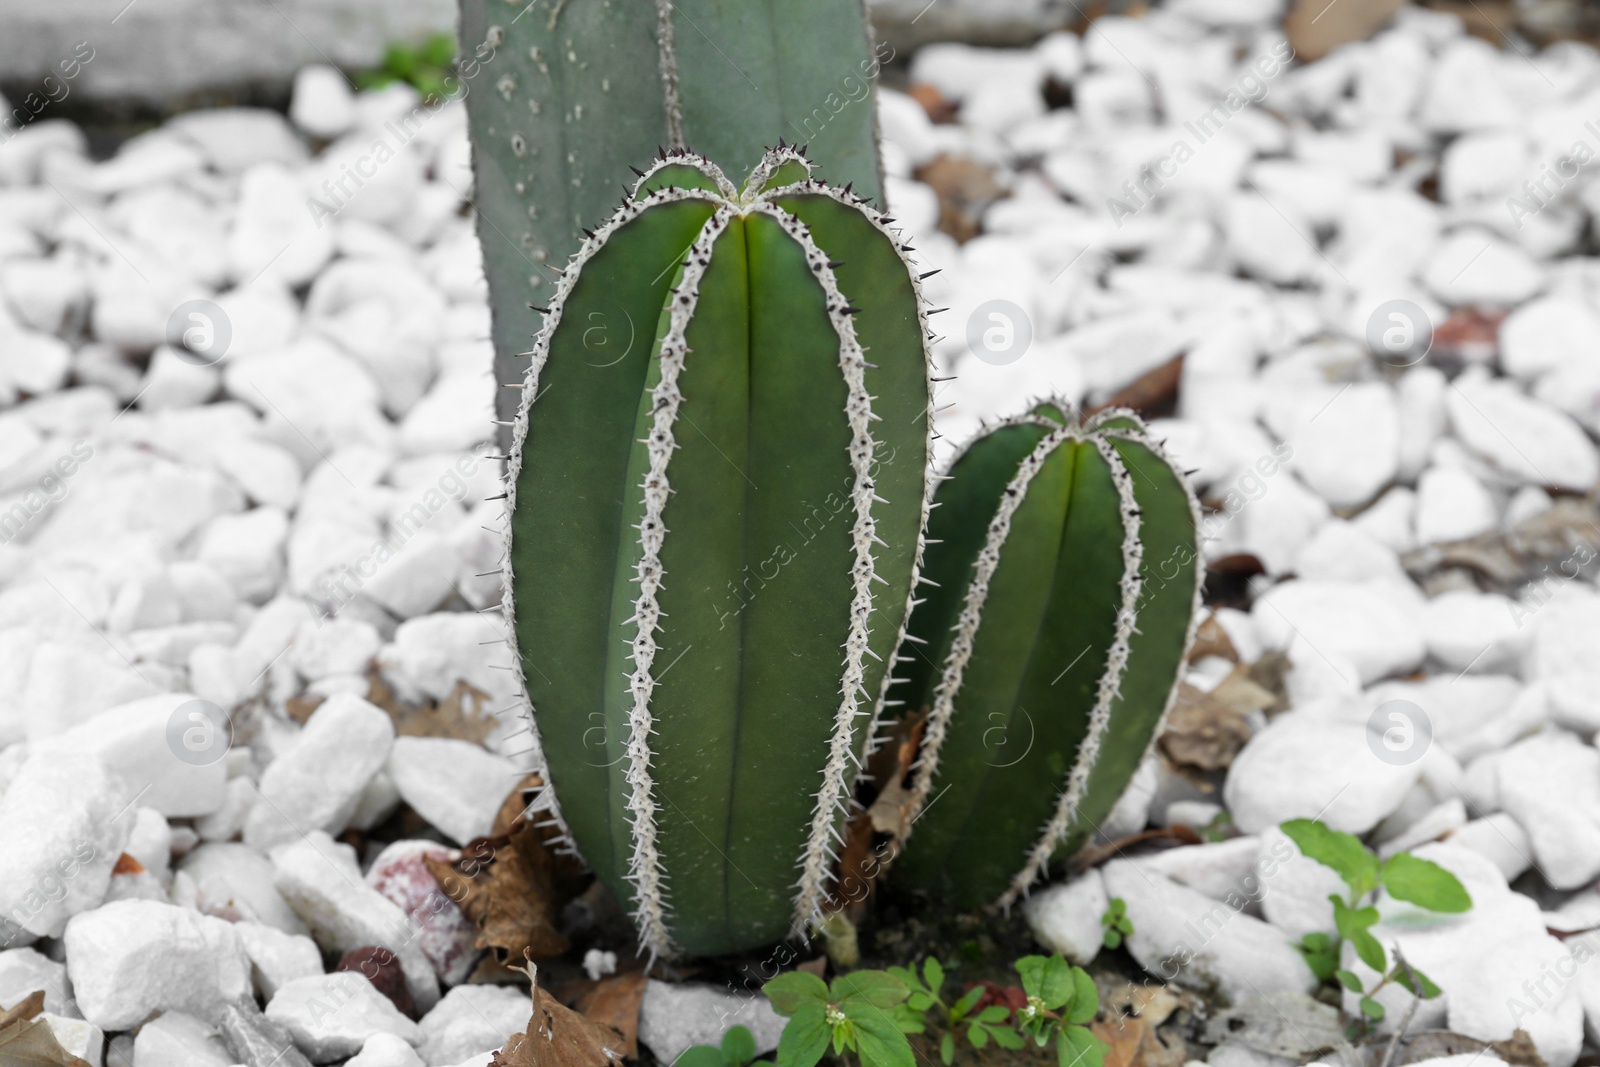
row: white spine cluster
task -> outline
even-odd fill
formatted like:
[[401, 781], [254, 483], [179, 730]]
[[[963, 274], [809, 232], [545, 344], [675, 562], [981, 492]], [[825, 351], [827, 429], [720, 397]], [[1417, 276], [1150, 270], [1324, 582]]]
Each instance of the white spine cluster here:
[[872, 505], [877, 499], [871, 474], [875, 448], [870, 425], [875, 419], [865, 384], [865, 357], [855, 333], [848, 302], [828, 264], [829, 256], [815, 243], [805, 226], [792, 216], [765, 202], [754, 205], [753, 210], [773, 218], [798, 245], [822, 288], [830, 320], [839, 339], [839, 365], [847, 387], [846, 413], [851, 433], [849, 455], [854, 478], [851, 496], [855, 518], [852, 535], [855, 558], [851, 568], [853, 589], [838, 710], [804, 851], [795, 902], [794, 925], [800, 935], [821, 919], [838, 854], [835, 845], [842, 842], [840, 827], [849, 810], [851, 767], [857, 765], [852, 743], [858, 716], [871, 714], [859, 706], [872, 698], [865, 688], [865, 658], [869, 647], [874, 580], [882, 581], [875, 571], [871, 548], [877, 540]]
[[1054, 450], [1064, 441], [1078, 436], [1075, 427], [1058, 427], [1044, 437], [1021, 463], [1008, 484], [988, 528], [985, 544], [977, 557], [939, 683], [926, 724], [922, 749], [914, 768], [913, 783], [908, 802], [908, 817], [914, 821], [925, 804], [937, 771], [940, 753], [946, 738], [954, 707], [974, 646], [990, 584], [1001, 558], [1001, 551], [1015, 515], [1026, 496], [1028, 486]]
[[637, 626], [631, 655], [634, 665], [629, 686], [633, 702], [628, 714], [627, 775], [631, 791], [627, 806], [632, 816], [633, 844], [628, 878], [636, 890], [635, 920], [642, 944], [654, 955], [674, 955], [668, 925], [665, 877], [657, 844], [658, 826], [650, 772], [652, 720], [650, 700], [656, 682], [650, 673], [657, 650], [655, 638], [662, 614], [658, 597], [664, 577], [661, 553], [665, 540], [664, 512], [672, 490], [667, 468], [676, 446], [674, 428], [683, 397], [678, 385], [688, 352], [686, 333], [697, 305], [699, 285], [710, 262], [714, 243], [728, 225], [730, 210], [722, 206], [705, 226], [689, 253], [678, 290], [671, 300], [670, 325], [659, 350], [661, 376], [651, 396], [652, 422], [646, 445], [649, 465], [643, 485], [644, 512], [639, 528], [642, 553], [635, 570], [639, 593], [630, 622]]
[[[530, 363], [521, 387], [521, 396], [505, 473], [505, 508], [502, 520], [503, 549], [501, 570], [503, 585], [501, 606], [512, 662], [507, 666], [515, 675], [522, 704], [514, 709], [527, 720], [528, 730], [542, 754], [543, 750], [534, 710], [526, 697], [527, 691], [523, 658], [516, 639], [512, 552], [512, 517], [516, 507], [517, 489], [531, 413], [539, 394], [539, 381], [566, 302], [583, 266], [602, 248], [614, 232], [651, 207], [675, 201], [708, 197], [703, 191], [666, 188], [626, 204], [608, 221], [583, 242], [558, 280], [556, 290], [532, 349]], [[536, 803], [561, 830], [565, 842], [580, 857], [568, 831], [555, 790], [549, 787], [547, 767], [539, 768], [548, 780]], [[662, 167], [684, 163], [702, 167], [714, 175], [725, 189], [729, 185], [716, 167], [696, 156], [683, 154], [661, 159], [635, 184], [635, 190]]]

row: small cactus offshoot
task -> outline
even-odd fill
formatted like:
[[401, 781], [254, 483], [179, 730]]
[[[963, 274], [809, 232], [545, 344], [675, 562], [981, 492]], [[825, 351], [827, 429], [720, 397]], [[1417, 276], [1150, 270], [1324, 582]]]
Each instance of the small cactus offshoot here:
[[1075, 850], [1104, 822], [1146, 753], [1171, 702], [1192, 636], [1203, 569], [1199, 566], [1197, 504], [1182, 475], [1131, 413], [1111, 410], [1084, 422], [1066, 417], [1060, 405], [1042, 405], [1030, 414], [1000, 424], [974, 441], [956, 460], [935, 495], [924, 572], [935, 585], [913, 615], [906, 646], [909, 704], [927, 714], [923, 744], [911, 776], [909, 816], [915, 828], [893, 868], [894, 881], [922, 888], [957, 906], [1008, 905], [1045, 874], [1052, 859]]

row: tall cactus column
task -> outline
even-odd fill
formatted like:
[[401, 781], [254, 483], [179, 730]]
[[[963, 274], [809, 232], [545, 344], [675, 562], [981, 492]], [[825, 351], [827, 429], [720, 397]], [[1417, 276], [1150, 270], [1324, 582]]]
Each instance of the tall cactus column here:
[[[739, 192], [707, 161], [673, 154], [640, 179], [632, 199], [585, 243], [561, 280], [537, 342], [516, 428], [509, 552], [515, 635], [560, 811], [584, 859], [633, 910], [644, 946], [654, 954], [713, 954], [766, 944], [818, 918], [826, 900], [840, 824], [911, 597], [926, 511], [929, 398], [920, 296], [894, 232], [856, 197], [811, 180], [805, 159], [788, 149], [768, 155]], [[597, 359], [584, 337], [599, 324], [632, 341]]]
[[1201, 580], [1195, 499], [1178, 471], [1128, 412], [1112, 412], [1082, 425], [1045, 405], [1032, 414], [995, 427], [960, 455], [936, 495], [938, 506], [931, 516], [926, 574], [937, 585], [915, 612], [904, 651], [910, 704], [928, 713], [923, 747], [913, 771], [910, 806], [914, 828], [893, 877], [965, 907], [1011, 902], [1044, 874], [1052, 859], [1078, 849], [1106, 818], [1148, 749], [1172, 697], [1193, 630]]
[[[561, 269], [583, 240], [583, 229], [610, 214], [627, 168], [666, 148], [692, 147], [731, 174], [746, 174], [760, 161], [764, 145], [805, 142], [822, 178], [877, 200], [881, 190], [871, 83], [883, 55], [872, 44], [861, 0], [740, 0], [603, 0], [599, 2], [462, 0], [460, 30], [474, 162], [477, 222], [493, 304], [497, 383], [518, 382], [525, 371], [528, 340], [540, 326], [533, 305], [547, 305]], [[502, 388], [497, 399], [498, 418], [508, 425], [515, 415], [515, 395]], [[467, 175], [443, 176], [464, 185]]]

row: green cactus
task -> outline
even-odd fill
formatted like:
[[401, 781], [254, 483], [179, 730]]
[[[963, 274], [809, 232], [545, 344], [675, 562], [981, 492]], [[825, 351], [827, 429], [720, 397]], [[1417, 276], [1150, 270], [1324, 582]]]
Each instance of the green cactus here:
[[653, 954], [713, 954], [766, 944], [818, 920], [826, 908], [838, 834], [858, 763], [890, 682], [885, 666], [903, 632], [921, 552], [929, 484], [927, 333], [918, 286], [889, 220], [848, 192], [811, 179], [808, 160], [790, 148], [768, 153], [739, 192], [711, 162], [682, 152], [663, 155], [608, 223], [589, 237], [562, 276], [532, 353], [511, 455], [507, 608], [557, 803], [549, 805], [595, 873], [633, 910], [643, 946]]
[[912, 615], [906, 646], [909, 704], [927, 712], [923, 745], [911, 777], [909, 816], [916, 825], [892, 871], [895, 882], [925, 889], [958, 906], [1008, 905], [1044, 874], [1052, 858], [1076, 850], [1108, 815], [1147, 751], [1176, 690], [1180, 667], [1191, 641], [1203, 569], [1198, 565], [1197, 504], [1181, 473], [1130, 412], [1111, 411], [1083, 423], [1063, 417], [1061, 405], [1045, 405], [987, 431], [958, 457], [935, 494], [924, 572], [935, 587]]
[[[806, 143], [822, 178], [882, 203], [871, 81], [892, 50], [874, 48], [861, 0], [808, 0], [804, 3], [728, 3], [723, 0], [669, 0], [586, 3], [462, 0], [460, 34], [466, 59], [460, 66], [474, 148], [476, 218], [492, 295], [497, 383], [517, 383], [525, 371], [526, 340], [540, 325], [528, 305], [548, 303], [561, 266], [579, 248], [584, 228], [607, 216], [629, 165], [690, 143], [729, 174], [746, 174], [779, 138]], [[515, 414], [514, 392], [500, 389], [496, 416], [508, 427]]]

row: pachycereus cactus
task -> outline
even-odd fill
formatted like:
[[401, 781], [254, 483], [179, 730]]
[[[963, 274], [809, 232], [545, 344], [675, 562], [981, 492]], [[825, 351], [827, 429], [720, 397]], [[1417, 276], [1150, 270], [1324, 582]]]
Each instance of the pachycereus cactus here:
[[826, 906], [842, 820], [916, 582], [929, 479], [927, 332], [919, 290], [891, 221], [849, 192], [814, 181], [800, 152], [770, 151], [740, 191], [704, 159], [681, 152], [662, 157], [566, 267], [535, 344], [513, 439], [508, 559], [519, 658], [561, 818], [583, 858], [633, 912], [643, 947], [653, 954], [710, 954], [757, 947], [817, 919]]
[[1173, 696], [1193, 631], [1200, 581], [1196, 502], [1182, 475], [1131, 413], [1113, 410], [1081, 424], [1045, 404], [980, 436], [956, 460], [935, 495], [924, 572], [934, 585], [912, 616], [906, 647], [909, 705], [926, 713], [922, 749], [912, 769], [908, 809], [915, 826], [891, 877], [958, 905], [1009, 904], [1045, 872], [1052, 858], [1075, 851], [1108, 815], [1147, 751]]

